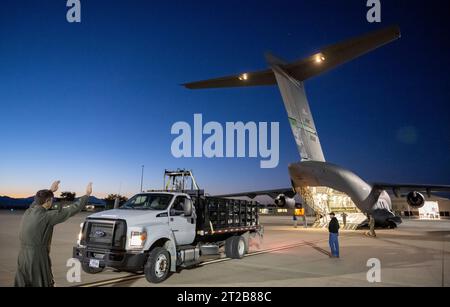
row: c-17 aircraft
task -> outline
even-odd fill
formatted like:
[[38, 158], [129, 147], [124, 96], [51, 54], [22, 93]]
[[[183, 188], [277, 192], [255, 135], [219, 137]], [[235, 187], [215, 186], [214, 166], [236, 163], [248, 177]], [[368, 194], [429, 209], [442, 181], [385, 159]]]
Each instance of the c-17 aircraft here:
[[294, 208], [296, 204], [293, 198], [297, 192], [305, 200], [308, 196], [311, 187], [326, 187], [344, 193], [349, 196], [358, 209], [365, 214], [370, 214], [374, 217], [377, 226], [386, 227], [397, 227], [401, 222], [401, 218], [393, 213], [390, 195], [385, 190], [392, 190], [396, 198], [406, 193], [407, 202], [411, 207], [420, 208], [426, 203], [424, 194], [430, 197], [432, 191], [450, 191], [450, 186], [438, 185], [368, 183], [351, 171], [337, 165], [326, 162], [313, 118], [305, 92], [304, 81], [321, 74], [400, 38], [401, 34], [399, 27], [392, 26], [324, 48], [320, 51], [306, 58], [291, 63], [287, 63], [269, 54], [266, 56], [270, 69], [184, 84], [187, 89], [195, 89], [278, 85], [282, 96], [292, 130], [301, 158], [300, 162], [288, 165], [292, 188], [221, 195], [221, 197], [240, 197], [245, 196], [253, 198], [259, 195], [268, 195], [275, 199], [277, 206]]

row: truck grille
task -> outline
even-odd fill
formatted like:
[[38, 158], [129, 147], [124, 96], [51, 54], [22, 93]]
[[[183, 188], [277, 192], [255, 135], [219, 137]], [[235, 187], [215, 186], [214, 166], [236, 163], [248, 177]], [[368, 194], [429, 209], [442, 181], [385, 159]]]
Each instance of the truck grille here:
[[87, 220], [84, 227], [83, 233], [82, 244], [84, 245], [96, 247], [124, 249], [126, 240], [126, 225], [125, 221], [121, 220]]
[[94, 244], [98, 244], [111, 245], [113, 240], [114, 230], [114, 224], [113, 224], [91, 223], [88, 238], [88, 242]]

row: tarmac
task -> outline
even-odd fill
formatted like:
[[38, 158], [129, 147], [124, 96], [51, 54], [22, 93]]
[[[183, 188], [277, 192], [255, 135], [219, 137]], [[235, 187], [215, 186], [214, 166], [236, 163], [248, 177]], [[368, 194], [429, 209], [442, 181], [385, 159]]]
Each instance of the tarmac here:
[[[248, 256], [241, 260], [212, 259], [195, 268], [185, 269], [171, 275], [168, 280], [158, 285], [149, 284], [143, 275], [137, 275], [108, 269], [98, 275], [89, 275], [82, 272], [80, 283], [70, 283], [66, 276], [69, 269], [66, 265], [72, 254], [72, 248], [76, 243], [80, 225], [88, 213], [82, 213], [55, 228], [51, 253], [54, 277], [57, 287], [87, 286], [140, 287], [170, 286], [185, 287], [219, 286], [224, 287], [304, 287], [317, 286], [332, 287], [355, 286], [359, 287], [408, 286], [428, 286], [435, 287], [450, 286], [450, 220], [432, 221], [407, 220], [396, 230], [378, 230], [376, 238], [367, 237], [364, 231], [342, 231], [340, 237], [341, 258], [336, 259], [329, 258], [328, 234], [326, 229], [305, 229], [299, 224], [298, 228], [294, 228], [290, 217], [261, 216], [261, 223], [265, 226], [264, 239], [260, 246], [253, 245]], [[19, 246], [18, 236], [22, 212], [0, 211], [0, 286], [5, 287], [13, 285]], [[372, 275], [374, 259], [380, 266], [379, 274]], [[373, 276], [380, 276], [379, 282], [373, 282]]]

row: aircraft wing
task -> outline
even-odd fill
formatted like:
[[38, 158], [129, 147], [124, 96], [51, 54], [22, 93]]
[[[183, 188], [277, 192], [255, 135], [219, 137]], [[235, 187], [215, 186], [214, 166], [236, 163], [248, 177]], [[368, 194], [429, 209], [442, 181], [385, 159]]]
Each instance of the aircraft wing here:
[[380, 183], [376, 183], [372, 186], [381, 190], [392, 190], [397, 197], [399, 197], [401, 192], [410, 192], [412, 191], [417, 192], [421, 192], [426, 193], [430, 197], [432, 192], [450, 192], [450, 185], [430, 185], [408, 184], [394, 184]]
[[259, 196], [266, 195], [271, 197], [275, 199], [278, 195], [283, 194], [291, 198], [295, 196], [296, 192], [291, 188], [286, 188], [284, 189], [278, 189], [261, 191], [247, 192], [230, 194], [222, 195], [215, 195], [214, 197], [226, 198], [243, 197], [250, 197], [248, 198], [253, 199]]
[[[386, 190], [392, 190], [394, 194], [399, 195], [402, 191], [407, 192], [411, 192], [411, 191], [427, 193], [429, 196], [433, 192], [450, 192], [450, 185], [430, 185], [408, 184], [398, 184], [378, 183], [374, 183], [373, 186], [375, 189]], [[295, 196], [296, 192], [291, 188], [286, 188], [282, 189], [278, 189], [237, 193], [221, 195], [214, 195], [214, 197], [226, 198], [241, 197], [249, 197], [251, 200], [258, 196], [266, 195], [275, 198], [279, 195], [283, 194], [291, 198]]]
[[[302, 81], [321, 74], [367, 53], [393, 41], [400, 37], [400, 29], [396, 26], [386, 28], [376, 31], [323, 48], [318, 52], [304, 59], [288, 64], [278, 62], [278, 66], [298, 81]], [[183, 84], [188, 89], [222, 88], [231, 87], [263, 86], [276, 84], [276, 79], [273, 70], [261, 70], [263, 71], [250, 72], [219, 78]]]

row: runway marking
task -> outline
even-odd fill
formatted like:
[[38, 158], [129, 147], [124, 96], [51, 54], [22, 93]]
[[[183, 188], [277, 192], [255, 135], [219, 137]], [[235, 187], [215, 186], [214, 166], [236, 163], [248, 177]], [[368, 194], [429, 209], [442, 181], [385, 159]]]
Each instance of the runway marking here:
[[[304, 241], [297, 243], [268, 249], [260, 251], [254, 252], [244, 255], [244, 257], [249, 257], [254, 256], [271, 253], [284, 250], [291, 249], [298, 247], [306, 246], [317, 247], [317, 243], [325, 242], [329, 240], [322, 239], [324, 240], [310, 241]], [[99, 287], [104, 286], [121, 283], [129, 281], [137, 280], [145, 277], [146, 276], [142, 273], [138, 274], [135, 274], [122, 277], [116, 278], [95, 282], [89, 283], [73, 286], [74, 287]], [[222, 259], [217, 259], [209, 261], [204, 262], [197, 265], [197, 266], [201, 267], [212, 264], [233, 260], [234, 259], [228, 258], [220, 258]]]

